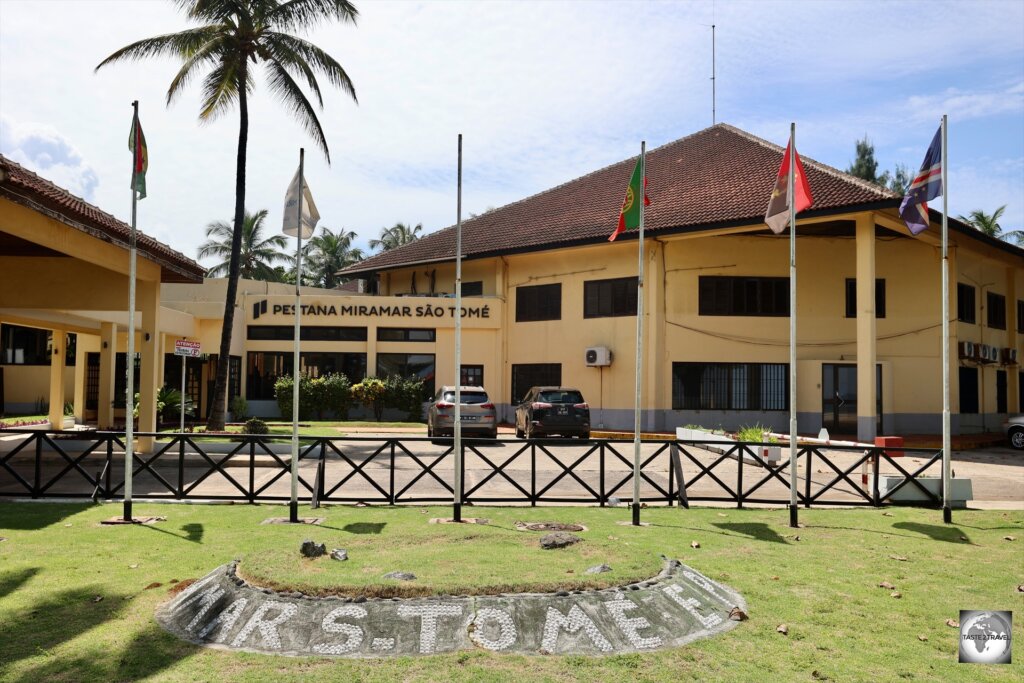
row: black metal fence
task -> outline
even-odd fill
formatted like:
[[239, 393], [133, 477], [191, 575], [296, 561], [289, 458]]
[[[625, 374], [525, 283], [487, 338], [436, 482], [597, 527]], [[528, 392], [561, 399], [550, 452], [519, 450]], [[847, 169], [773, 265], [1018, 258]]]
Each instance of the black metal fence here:
[[[565, 503], [606, 505], [632, 499], [633, 445], [631, 440], [564, 441], [560, 440], [500, 441], [463, 439], [463, 502], [528, 504]], [[357, 437], [302, 438], [299, 459], [299, 499], [307, 502], [450, 503], [454, 499], [453, 439]], [[161, 439], [149, 453], [135, 453], [132, 470], [134, 499], [229, 500], [253, 503], [289, 500], [291, 460], [283, 438], [241, 434], [216, 444], [194, 434], [141, 434], [136, 437]], [[769, 444], [644, 440], [640, 464], [642, 503], [690, 506], [694, 501], [788, 505], [791, 483], [788, 447], [782, 449], [782, 459], [773, 463], [764, 457], [762, 447]], [[120, 432], [64, 432], [29, 430], [0, 430], [0, 497], [117, 499], [124, 496], [124, 434]], [[797, 496], [799, 505], [881, 505], [900, 501], [894, 496], [906, 487], [915, 492], [919, 503], [941, 507], [941, 450], [900, 448], [901, 458], [883, 448], [802, 445], [798, 448]], [[924, 480], [930, 471], [938, 484], [929, 487]], [[880, 487], [883, 468], [889, 485]]]

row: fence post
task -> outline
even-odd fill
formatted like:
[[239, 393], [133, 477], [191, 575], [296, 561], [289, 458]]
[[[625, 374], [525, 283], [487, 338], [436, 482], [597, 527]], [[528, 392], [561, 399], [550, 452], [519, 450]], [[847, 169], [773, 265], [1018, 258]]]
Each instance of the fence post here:
[[880, 463], [879, 450], [873, 448], [872, 453], [873, 478], [872, 493], [873, 505], [876, 507], [880, 507], [881, 503], [879, 486], [880, 478], [880, 471], [879, 473]]
[[[672, 442], [670, 449], [670, 486], [669, 491], [671, 492], [672, 471], [676, 474], [675, 478], [678, 483], [677, 498], [681, 508], [688, 508], [688, 500], [685, 483], [685, 478], [679, 454], [679, 447], [677, 442]], [[670, 506], [672, 501], [670, 496]]]
[[179, 437], [178, 481], [178, 490], [176, 496], [177, 500], [184, 497], [184, 458], [185, 438], [183, 433]]
[[42, 433], [38, 433], [35, 437], [36, 442], [34, 470], [34, 480], [31, 498], [38, 498], [41, 485], [41, 466], [42, 444]]
[[320, 505], [320, 500], [323, 493], [324, 455], [323, 443], [321, 442], [320, 452], [316, 470], [314, 485], [312, 493], [311, 509], [319, 509]]
[[806, 459], [805, 498], [805, 508], [811, 508], [811, 477], [813, 461], [813, 448], [809, 448], [805, 451]]
[[737, 508], [741, 509], [743, 505], [743, 477], [744, 459], [747, 449], [745, 444], [740, 444], [738, 454], [737, 489], [736, 493], [737, 503]]
[[535, 507], [537, 503], [536, 490], [536, 446], [532, 443], [527, 443], [531, 451], [531, 493], [530, 497], [531, 505]]
[[249, 491], [248, 499], [250, 503], [255, 503], [255, 439], [258, 437], [249, 436]]
[[112, 435], [108, 435], [107, 439], [106, 460], [104, 469], [105, 473], [104, 488], [104, 497], [109, 499], [111, 490], [111, 471], [113, 448], [113, 442], [114, 438]]
[[396, 505], [395, 482], [395, 443], [392, 439], [390, 443], [390, 493], [389, 495], [390, 505]]
[[605, 507], [607, 496], [605, 488], [605, 448], [606, 444], [603, 440], [599, 445], [599, 489], [600, 499], [599, 503], [600, 507]]

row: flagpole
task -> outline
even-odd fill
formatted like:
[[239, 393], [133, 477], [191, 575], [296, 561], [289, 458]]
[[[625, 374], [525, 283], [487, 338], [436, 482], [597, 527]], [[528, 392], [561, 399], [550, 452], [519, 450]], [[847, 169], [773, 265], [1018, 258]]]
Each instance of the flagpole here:
[[790, 267], [789, 271], [790, 281], [790, 340], [789, 357], [790, 407], [790, 527], [798, 527], [798, 499], [797, 464], [798, 460], [797, 433], [797, 368], [796, 341], [797, 320], [796, 251], [795, 220], [796, 210], [795, 169], [796, 165], [795, 130], [795, 121], [791, 125], [791, 133], [789, 149], [788, 189], [790, 240]]
[[949, 356], [949, 272], [948, 249], [948, 194], [947, 115], [943, 114], [941, 125], [941, 174], [943, 205], [941, 233], [942, 267], [941, 279], [942, 285], [942, 354], [943, 376], [943, 411], [942, 415], [943, 437], [942, 441], [943, 453], [942, 473], [943, 481], [943, 521], [948, 524], [952, 522], [951, 503], [951, 452], [950, 419], [950, 379]]
[[640, 182], [639, 196], [634, 197], [634, 201], [639, 202], [638, 272], [636, 365], [635, 378], [634, 446], [632, 516], [632, 525], [639, 526], [640, 522], [641, 430], [641, 398], [642, 376], [644, 276], [644, 208], [646, 192], [645, 141], [641, 141]]
[[129, 292], [127, 348], [126, 366], [127, 370], [126, 385], [126, 439], [125, 452], [123, 522], [132, 522], [132, 494], [134, 451], [134, 350], [136, 282], [137, 192], [136, 188], [138, 144], [138, 100], [132, 102], [133, 112], [133, 152], [131, 189], [132, 195], [132, 213], [130, 239]]
[[462, 491], [462, 464], [463, 460], [461, 418], [461, 312], [462, 304], [461, 281], [461, 221], [462, 187], [462, 133], [458, 137], [457, 205], [456, 260], [455, 290], [456, 294], [455, 321], [455, 397], [453, 434], [454, 440], [454, 479], [453, 493], [454, 501], [453, 520], [461, 523]]
[[304, 148], [300, 148], [299, 185], [297, 212], [297, 236], [294, 326], [293, 355], [293, 403], [291, 453], [291, 480], [289, 522], [299, 524], [298, 511], [298, 486], [299, 440], [298, 434], [300, 391], [300, 346], [301, 324], [301, 256], [303, 223], [304, 175]]

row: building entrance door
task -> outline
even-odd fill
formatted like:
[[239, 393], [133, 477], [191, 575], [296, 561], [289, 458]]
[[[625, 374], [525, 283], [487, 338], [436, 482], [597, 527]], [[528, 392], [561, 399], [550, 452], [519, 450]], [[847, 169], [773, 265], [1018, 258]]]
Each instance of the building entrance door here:
[[[857, 429], [857, 366], [853, 364], [826, 364], [822, 365], [822, 425], [832, 434], [857, 435]], [[876, 433], [882, 434], [881, 367], [876, 365], [876, 414], [877, 418]]]

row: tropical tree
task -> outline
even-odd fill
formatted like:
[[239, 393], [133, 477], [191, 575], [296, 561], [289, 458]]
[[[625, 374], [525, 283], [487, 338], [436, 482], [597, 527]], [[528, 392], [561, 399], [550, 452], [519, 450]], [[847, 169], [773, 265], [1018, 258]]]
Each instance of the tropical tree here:
[[194, 77], [203, 72], [200, 118], [202, 122], [212, 121], [237, 103], [240, 119], [236, 164], [235, 203], [225, 311], [209, 429], [223, 430], [227, 398], [229, 358], [243, 232], [248, 131], [248, 98], [256, 85], [256, 66], [263, 66], [268, 87], [302, 125], [330, 162], [327, 142], [313, 106], [299, 83], [305, 84], [322, 110], [323, 103], [318, 74], [356, 100], [354, 86], [342, 66], [323, 50], [293, 33], [307, 31], [328, 20], [355, 23], [358, 13], [354, 5], [347, 0], [173, 0], [196, 26], [177, 32], [140, 40], [114, 52], [97, 66], [97, 70], [111, 63], [171, 56], [182, 62], [167, 91], [168, 106]]
[[967, 216], [958, 216], [959, 220], [968, 224], [989, 236], [1008, 241], [1012, 240], [1019, 244], [1024, 244], [1024, 230], [1003, 231], [999, 221], [1006, 209], [1006, 204], [995, 210], [992, 214], [987, 214], [984, 210], [978, 209], [974, 210]]
[[324, 227], [319, 234], [311, 238], [304, 250], [304, 259], [309, 268], [302, 269], [309, 272], [311, 284], [330, 289], [340, 284], [343, 280], [336, 275], [337, 272], [364, 259], [364, 251], [351, 245], [357, 236], [353, 231], [347, 231], [343, 228], [336, 232]]
[[[238, 272], [240, 278], [256, 280], [277, 281], [281, 279], [272, 263], [288, 261], [289, 255], [284, 251], [289, 244], [283, 234], [274, 234], [264, 239], [264, 221], [267, 216], [267, 210], [261, 210], [254, 214], [246, 211], [243, 223]], [[233, 236], [232, 226], [227, 221], [216, 221], [209, 224], [206, 229], [207, 241], [199, 247], [197, 258], [217, 258], [220, 262], [208, 270], [207, 277], [224, 277], [230, 272]]]
[[371, 239], [368, 244], [371, 249], [375, 249], [379, 248], [383, 252], [416, 241], [420, 236], [419, 234], [423, 228], [421, 223], [413, 227], [408, 226], [402, 223], [397, 223], [390, 228], [382, 228], [379, 239]]
[[880, 178], [877, 174], [878, 168], [878, 164], [875, 158], [875, 153], [874, 146], [865, 134], [864, 139], [856, 141], [856, 157], [853, 163], [847, 168], [846, 172], [851, 175], [868, 181], [874, 183], [879, 183]]

